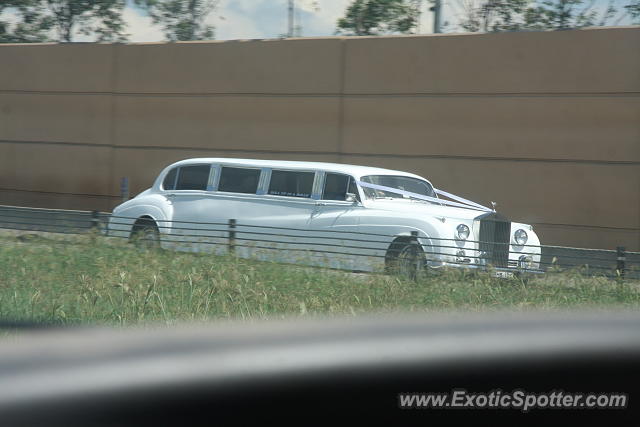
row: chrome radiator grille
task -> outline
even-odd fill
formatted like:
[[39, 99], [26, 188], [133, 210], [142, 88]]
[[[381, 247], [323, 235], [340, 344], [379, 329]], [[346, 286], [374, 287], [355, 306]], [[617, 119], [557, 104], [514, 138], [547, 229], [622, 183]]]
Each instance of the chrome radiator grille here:
[[479, 248], [486, 263], [496, 267], [500, 267], [504, 268], [508, 267], [509, 251], [510, 235], [511, 223], [506, 218], [499, 214], [495, 213], [490, 213], [480, 218]]

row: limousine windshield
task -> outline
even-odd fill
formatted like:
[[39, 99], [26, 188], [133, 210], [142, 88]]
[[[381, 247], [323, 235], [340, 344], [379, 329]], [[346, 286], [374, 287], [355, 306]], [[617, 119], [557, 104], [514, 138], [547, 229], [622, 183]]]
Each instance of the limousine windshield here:
[[[362, 182], [389, 187], [403, 191], [411, 192], [430, 197], [436, 197], [433, 188], [428, 182], [411, 177], [386, 175], [369, 175], [361, 178]], [[373, 199], [378, 198], [409, 198], [398, 193], [371, 188], [363, 187], [363, 190], [367, 198]]]

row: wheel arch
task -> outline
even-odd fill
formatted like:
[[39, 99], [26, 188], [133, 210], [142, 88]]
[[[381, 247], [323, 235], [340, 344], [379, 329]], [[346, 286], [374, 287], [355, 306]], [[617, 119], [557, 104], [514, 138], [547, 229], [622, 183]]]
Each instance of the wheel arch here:
[[389, 269], [395, 260], [401, 248], [406, 245], [412, 243], [417, 243], [420, 250], [424, 253], [424, 246], [428, 246], [431, 245], [431, 239], [421, 230], [411, 230], [413, 231], [417, 231], [418, 235], [411, 234], [411, 232], [406, 232], [396, 235], [388, 247], [385, 254], [385, 268]]
[[[109, 230], [111, 235], [119, 237], [129, 238], [139, 221], [153, 221], [158, 229], [163, 233], [167, 233], [171, 224], [168, 220], [170, 212], [169, 212], [161, 206], [149, 203], [140, 203], [138, 199], [133, 199], [115, 208], [110, 220]], [[149, 197], [143, 197], [146, 201]]]
[[134, 222], [131, 229], [131, 233], [134, 233], [141, 228], [146, 225], [150, 225], [154, 226], [159, 232], [158, 221], [150, 215], [146, 214], [137, 218]]

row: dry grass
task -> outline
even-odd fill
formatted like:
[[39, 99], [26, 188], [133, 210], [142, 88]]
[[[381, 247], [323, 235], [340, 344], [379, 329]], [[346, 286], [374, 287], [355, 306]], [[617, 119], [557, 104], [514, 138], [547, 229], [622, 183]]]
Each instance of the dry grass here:
[[637, 309], [640, 305], [640, 281], [617, 281], [601, 277], [585, 277], [573, 271], [536, 277], [527, 282], [517, 279], [495, 279], [488, 275], [451, 271], [428, 277], [416, 283], [385, 275], [365, 275], [225, 257], [163, 251], [141, 252], [124, 243], [94, 236], [75, 236], [48, 238], [41, 235], [26, 237], [5, 234], [0, 240], [0, 319], [71, 323], [125, 325], [147, 322], [172, 323], [179, 320], [205, 320], [227, 318], [253, 320], [290, 316], [341, 315], [357, 315], [374, 312], [461, 311], [552, 309], [586, 307], [615, 307]]

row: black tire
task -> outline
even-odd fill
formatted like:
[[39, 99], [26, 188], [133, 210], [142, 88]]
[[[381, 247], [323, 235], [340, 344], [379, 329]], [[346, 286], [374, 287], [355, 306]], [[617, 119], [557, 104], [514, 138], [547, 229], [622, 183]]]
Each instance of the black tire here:
[[136, 222], [133, 228], [130, 238], [130, 241], [138, 248], [142, 250], [158, 250], [160, 247], [160, 235], [157, 226], [153, 220], [145, 219], [141, 219]]
[[386, 261], [387, 272], [410, 280], [416, 280], [424, 276], [427, 271], [427, 264], [424, 252], [416, 240], [400, 240], [392, 243], [387, 252]]

